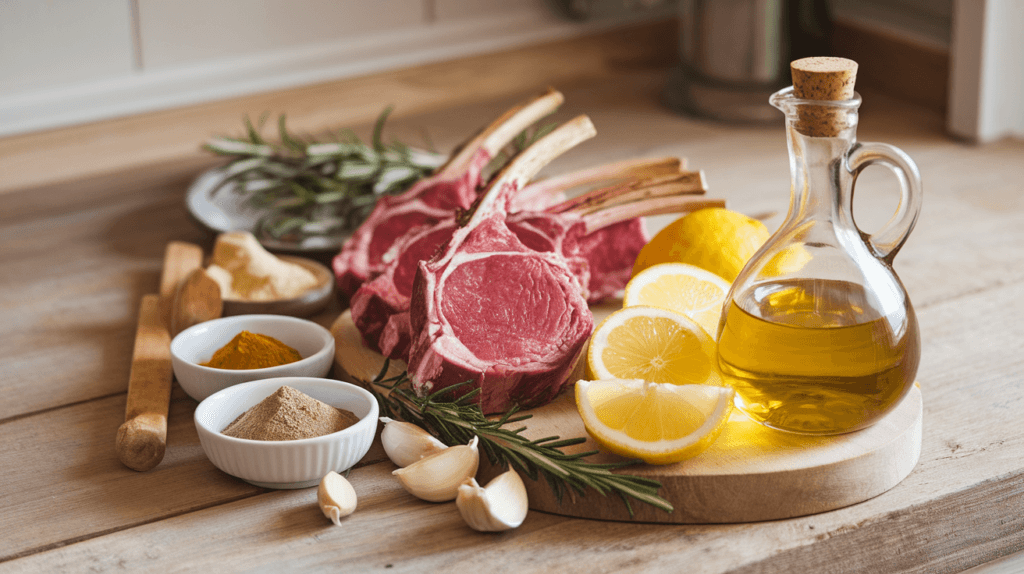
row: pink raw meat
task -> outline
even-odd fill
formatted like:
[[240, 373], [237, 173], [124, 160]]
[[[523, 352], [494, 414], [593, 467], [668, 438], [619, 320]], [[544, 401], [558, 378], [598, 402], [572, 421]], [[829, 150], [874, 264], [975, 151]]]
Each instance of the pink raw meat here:
[[421, 394], [469, 381], [458, 390], [460, 395], [478, 387], [481, 391], [475, 398], [485, 413], [500, 412], [515, 404], [525, 407], [543, 404], [554, 398], [567, 381], [594, 325], [580, 284], [560, 253], [536, 251], [525, 246], [505, 224], [508, 198], [549, 161], [594, 134], [592, 123], [583, 115], [553, 131], [516, 156], [491, 185], [466, 225], [457, 229], [442, 253], [428, 262], [420, 262], [415, 280], [410, 312], [412, 335], [408, 369], [415, 389]]

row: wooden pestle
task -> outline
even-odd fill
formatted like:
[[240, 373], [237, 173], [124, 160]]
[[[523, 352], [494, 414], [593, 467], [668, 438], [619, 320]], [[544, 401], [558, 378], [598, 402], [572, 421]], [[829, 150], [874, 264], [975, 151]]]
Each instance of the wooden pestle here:
[[[854, 88], [858, 64], [850, 59], [832, 57], [809, 57], [791, 62], [791, 72], [795, 97], [800, 99], [824, 101], [840, 101], [849, 100], [854, 97]], [[804, 105], [798, 109], [797, 131], [805, 135], [815, 137], [835, 137], [848, 127], [846, 119], [847, 111], [825, 106]]]
[[202, 249], [198, 245], [179, 241], [172, 241], [166, 246], [159, 288], [161, 315], [164, 325], [171, 326], [174, 301], [180, 285], [193, 271], [202, 267], [203, 255]]
[[178, 288], [174, 298], [172, 309], [170, 325], [170, 333], [172, 337], [184, 330], [194, 325], [221, 317], [223, 310], [223, 303], [220, 287], [212, 277], [201, 267], [191, 272]]
[[197, 245], [181, 242], [170, 242], [166, 248], [160, 286], [160, 295], [146, 295], [142, 298], [129, 380], [124, 423], [118, 429], [115, 441], [115, 449], [121, 462], [133, 470], [146, 471], [156, 466], [163, 458], [166, 446], [167, 420], [173, 373], [170, 355], [170, 334], [168, 328], [173, 301], [179, 283], [202, 263], [202, 250]]

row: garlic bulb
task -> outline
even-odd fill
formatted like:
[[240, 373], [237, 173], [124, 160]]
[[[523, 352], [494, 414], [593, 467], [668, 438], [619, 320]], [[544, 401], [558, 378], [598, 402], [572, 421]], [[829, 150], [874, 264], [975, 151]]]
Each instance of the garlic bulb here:
[[350, 483], [342, 476], [332, 470], [321, 480], [317, 493], [318, 504], [324, 515], [332, 520], [336, 525], [341, 526], [340, 519], [351, 514], [355, 511], [357, 503], [356, 494]]
[[456, 502], [461, 515], [469, 526], [475, 530], [485, 532], [497, 532], [515, 528], [522, 524], [528, 511], [528, 500], [525, 486], [521, 478], [513, 469], [509, 470], [490, 481], [485, 487], [480, 487], [474, 478], [470, 478], [459, 487]]
[[381, 439], [384, 450], [391, 461], [399, 467], [405, 467], [425, 457], [438, 452], [448, 447], [443, 443], [415, 424], [394, 420], [387, 417], [380, 417], [380, 421], [386, 424], [381, 433]]
[[478, 437], [474, 436], [468, 445], [459, 445], [447, 448], [417, 461], [405, 467], [393, 471], [406, 491], [420, 499], [433, 502], [440, 502], [454, 500], [461, 484], [475, 475], [479, 464]]

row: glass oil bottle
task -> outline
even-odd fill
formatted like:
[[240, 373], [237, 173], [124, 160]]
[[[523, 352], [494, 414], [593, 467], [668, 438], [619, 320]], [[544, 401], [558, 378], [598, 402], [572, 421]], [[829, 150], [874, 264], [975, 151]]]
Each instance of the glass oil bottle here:
[[[735, 281], [726, 302], [719, 328], [718, 362], [724, 376], [737, 391], [737, 406], [754, 420], [773, 428], [805, 434], [840, 434], [868, 427], [896, 407], [914, 383], [920, 356], [918, 324], [907, 293], [892, 267], [893, 258], [915, 225], [921, 202], [920, 175], [912, 160], [899, 149], [885, 144], [856, 142], [859, 97], [852, 89], [857, 63], [839, 58], [809, 58], [792, 63], [794, 86], [775, 93], [769, 101], [785, 113], [792, 180], [791, 203], [787, 219], [750, 261]], [[852, 208], [854, 186], [860, 170], [875, 164], [890, 168], [899, 179], [902, 196], [897, 212], [881, 231], [868, 235], [855, 225]]]

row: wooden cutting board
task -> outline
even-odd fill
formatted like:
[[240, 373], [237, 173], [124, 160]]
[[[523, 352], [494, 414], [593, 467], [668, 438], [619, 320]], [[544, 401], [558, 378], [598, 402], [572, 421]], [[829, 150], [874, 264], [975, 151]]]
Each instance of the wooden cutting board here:
[[[584, 497], [566, 495], [560, 503], [544, 480], [526, 482], [531, 509], [584, 518], [623, 521], [675, 523], [728, 523], [772, 520], [825, 512], [870, 499], [894, 487], [910, 473], [920, 457], [922, 434], [922, 393], [917, 384], [899, 406], [880, 422], [863, 431], [830, 437], [812, 437], [775, 431], [757, 424], [735, 410], [722, 436], [706, 451], [693, 459], [669, 466], [637, 465], [620, 471], [656, 479], [662, 484], [659, 494], [675, 505], [671, 514], [634, 501], [632, 517], [617, 494], [606, 497], [591, 491]], [[556, 435], [564, 438], [587, 437], [570, 389], [548, 405], [524, 412], [534, 417], [516, 425], [528, 427], [524, 434], [533, 439]], [[355, 382], [367, 384], [383, 366], [383, 357], [365, 348], [347, 310], [332, 326], [337, 348], [359, 349], [357, 353], [336, 354], [336, 372], [346, 374]], [[484, 456], [478, 480], [483, 483], [502, 470], [490, 467]], [[587, 442], [565, 450], [575, 452], [597, 450], [598, 446], [588, 437]], [[596, 463], [623, 460], [607, 452], [589, 458]], [[404, 364], [392, 363], [392, 373], [404, 371]], [[600, 320], [604, 310], [595, 309], [595, 320]]]

